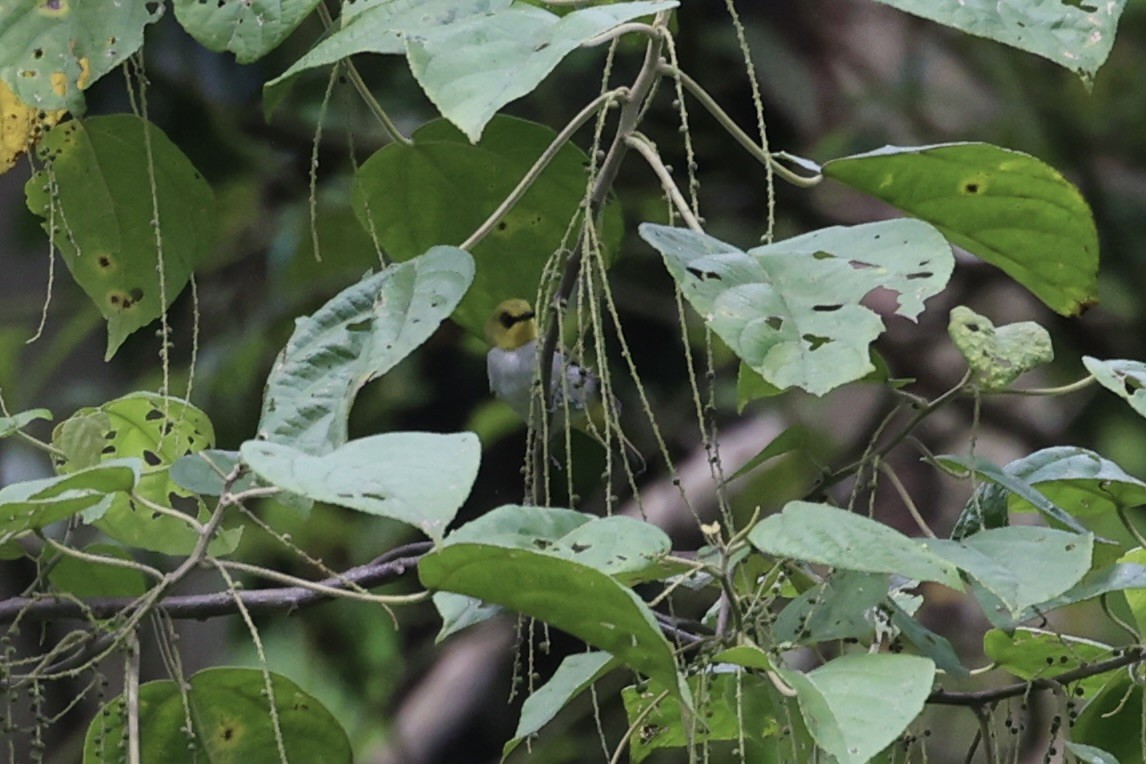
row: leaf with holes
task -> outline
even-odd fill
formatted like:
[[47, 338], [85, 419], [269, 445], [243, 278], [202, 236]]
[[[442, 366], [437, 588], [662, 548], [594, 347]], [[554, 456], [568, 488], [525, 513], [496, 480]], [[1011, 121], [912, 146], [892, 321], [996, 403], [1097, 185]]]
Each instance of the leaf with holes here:
[[186, 157], [157, 127], [133, 115], [115, 115], [67, 123], [51, 131], [37, 150], [46, 165], [28, 180], [25, 189], [29, 209], [39, 216], [75, 279], [108, 321], [108, 344], [105, 360], [110, 359], [130, 334], [159, 318], [186, 285], [194, 267], [211, 251], [216, 217], [213, 192]]
[[984, 390], [1003, 389], [1025, 372], [1053, 361], [1054, 355], [1050, 335], [1042, 326], [1030, 321], [1010, 324], [996, 328], [990, 320], [963, 306], [956, 306], [950, 313], [948, 332], [953, 342], [966, 359], [972, 374], [972, 382]]
[[1101, 385], [1125, 400], [1140, 415], [1146, 418], [1146, 364], [1138, 361], [1124, 360], [1101, 360], [1085, 355], [1082, 359], [1084, 365]]
[[825, 174], [936, 226], [951, 242], [1004, 271], [1058, 313], [1069, 316], [1078, 313], [1097, 300], [1098, 238], [1092, 213], [1082, 194], [1055, 169], [1028, 155], [979, 142], [906, 148], [888, 146], [869, 153], [828, 161], [822, 169]]
[[325, 502], [400, 521], [416, 527], [436, 541], [441, 540], [446, 527], [469, 494], [480, 464], [480, 443], [473, 433], [440, 434], [413, 432], [395, 432], [353, 440], [326, 454], [313, 456], [289, 446], [263, 441], [248, 441], [239, 448], [242, 459], [258, 476], [270, 484], [311, 500]]
[[256, 61], [278, 46], [312, 11], [319, 0], [245, 0], [241, 2], [204, 2], [200, 0], [173, 0], [174, 11], [177, 19], [187, 32], [206, 48], [215, 51], [229, 51], [234, 53], [238, 62], [244, 64]]
[[258, 432], [261, 439], [290, 446], [313, 455], [328, 453], [346, 443], [349, 412], [362, 386], [384, 374], [430, 337], [444, 319], [453, 311], [473, 279], [473, 259], [464, 250], [440, 245], [405, 263], [392, 266], [341, 291], [311, 316], [297, 319], [293, 334], [277, 358], [267, 382]]
[[[57, 471], [64, 474], [121, 458], [136, 458], [143, 463], [142, 475], [132, 494], [117, 494], [105, 513], [97, 519], [85, 514], [100, 530], [127, 545], [168, 554], [186, 554], [194, 547], [200, 537], [192, 526], [176, 517], [159, 512], [147, 504], [171, 509], [193, 495], [170, 477], [170, 466], [184, 455], [210, 448], [215, 440], [212, 424], [203, 412], [183, 400], [138, 391], [97, 407], [81, 409], [57, 426], [53, 432], [53, 445], [62, 453], [54, 459]], [[213, 554], [232, 552], [238, 542], [241, 528], [221, 532], [209, 548]], [[189, 501], [189, 505], [198, 506], [198, 501]]]
[[1099, 68], [1105, 61], [1113, 45], [1118, 22], [1127, 0], [1105, 0], [1101, 3], [1060, 0], [1009, 0], [1005, 2], [968, 2], [964, 0], [876, 0], [898, 9], [960, 30], [969, 34], [987, 38], [1046, 58], [1074, 72], [1089, 86]]
[[26, 104], [12, 91], [7, 82], [0, 80], [0, 174], [6, 172], [14, 166], [19, 158], [36, 144], [46, 131], [59, 122], [67, 112], [63, 109], [45, 110]]
[[[355, 174], [352, 202], [358, 219], [395, 261], [406, 261], [435, 244], [464, 242], [503, 201], [557, 135], [550, 127], [501, 115], [492, 120], [478, 145], [471, 145], [459, 131], [443, 119], [432, 121], [413, 133], [414, 145], [390, 144], [372, 155]], [[513, 297], [532, 299], [537, 292], [545, 265], [554, 251], [567, 244], [571, 225], [578, 217], [588, 180], [586, 171], [587, 155], [570, 142], [565, 144], [491, 233], [472, 249], [476, 267], [473, 283], [452, 318], [476, 336], [483, 336], [483, 325], [501, 301]], [[606, 254], [618, 252], [624, 226], [618, 204], [607, 204], [599, 236]]]
[[778, 388], [798, 387], [820, 396], [843, 384], [859, 379], [872, 370], [868, 346], [885, 328], [879, 315], [860, 301], [876, 288], [892, 290], [900, 296], [896, 314], [913, 319], [923, 310], [923, 301], [944, 289], [954, 264], [949, 245], [930, 225], [912, 220], [892, 220], [850, 227], [827, 228], [746, 252], [702, 233], [647, 223], [640, 225], [641, 236], [662, 253], [667, 268], [704, 320], [748, 366]]
[[[211, 668], [191, 676], [185, 688], [167, 680], [145, 683], [138, 688], [138, 720], [140, 761], [181, 763], [199, 761], [226, 762], [282, 760], [336, 764], [351, 764], [353, 751], [345, 731], [334, 716], [319, 701], [284, 676], [255, 668]], [[88, 728], [84, 743], [84, 764], [105, 762], [126, 738], [128, 721], [124, 696], [119, 696], [104, 706]]]
[[9, 85], [20, 100], [35, 109], [83, 111], [82, 90], [116, 68], [142, 46], [144, 28], [163, 16], [163, 3], [137, 0], [111, 3], [58, 0], [12, 0], [4, 3], [0, 23], [0, 79]]

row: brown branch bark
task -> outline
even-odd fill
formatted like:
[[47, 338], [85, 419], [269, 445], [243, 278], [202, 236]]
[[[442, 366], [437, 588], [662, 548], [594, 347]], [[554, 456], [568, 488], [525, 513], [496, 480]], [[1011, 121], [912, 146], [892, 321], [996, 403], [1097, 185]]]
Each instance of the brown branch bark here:
[[[167, 596], [155, 605], [174, 619], [203, 619], [234, 614], [238, 611], [237, 598], [250, 612], [291, 611], [328, 601], [333, 596], [303, 587], [279, 587], [275, 588], [215, 592], [207, 594]], [[82, 600], [54, 595], [35, 597], [13, 597], [0, 602], [0, 623], [10, 623], [18, 619], [37, 621], [68, 619], [92, 620], [110, 618], [138, 601], [135, 597], [101, 597]], [[397, 579], [415, 566], [422, 555], [431, 549], [431, 542], [421, 542], [396, 548], [366, 564], [349, 569], [340, 575], [316, 582], [327, 587], [346, 589], [352, 584], [368, 589]]]

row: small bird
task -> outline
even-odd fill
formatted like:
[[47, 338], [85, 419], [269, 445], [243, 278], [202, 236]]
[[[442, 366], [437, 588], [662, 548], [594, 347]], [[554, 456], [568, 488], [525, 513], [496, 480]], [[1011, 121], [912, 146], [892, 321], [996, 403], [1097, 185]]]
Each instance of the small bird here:
[[[486, 336], [493, 346], [487, 354], [487, 370], [491, 391], [524, 420], [529, 421], [533, 384], [538, 361], [538, 348], [536, 315], [529, 303], [523, 299], [515, 298], [501, 302], [485, 325]], [[556, 351], [552, 360], [549, 410], [558, 415], [552, 431], [562, 430], [567, 403], [570, 425], [599, 441], [605, 425], [605, 416], [599, 376], [575, 363], [568, 363], [561, 351]], [[639, 457], [634, 446], [619, 432], [621, 442]], [[615, 410], [619, 410], [619, 404], [614, 400]], [[590, 419], [596, 431], [588, 425]]]

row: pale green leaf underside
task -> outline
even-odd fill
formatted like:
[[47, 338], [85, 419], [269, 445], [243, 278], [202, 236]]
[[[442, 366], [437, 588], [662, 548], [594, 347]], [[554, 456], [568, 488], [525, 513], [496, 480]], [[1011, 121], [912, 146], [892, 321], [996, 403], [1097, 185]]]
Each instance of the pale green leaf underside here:
[[573, 699], [619, 663], [610, 654], [602, 652], [576, 653], [565, 657], [549, 681], [532, 692], [522, 705], [519, 721], [514, 737], [503, 747], [503, 757], [507, 755], [527, 737], [536, 733]]
[[343, 58], [362, 53], [404, 55], [406, 35], [424, 36], [437, 26], [455, 23], [468, 16], [495, 12], [507, 9], [512, 0], [384, 0], [372, 3], [361, 0], [353, 4], [345, 4], [336, 29], [278, 77], [264, 85], [264, 110], [269, 114], [281, 100], [287, 85], [298, 75], [304, 71], [331, 64]]
[[49, 409], [43, 408], [40, 408], [16, 413], [15, 415], [0, 417], [0, 438], [11, 436], [21, 430], [34, 421], [39, 420], [49, 420], [53, 417]]
[[755, 526], [747, 538], [752, 544], [765, 553], [832, 566], [841, 569], [874, 573], [894, 573], [921, 581], [935, 581], [958, 590], [962, 589], [959, 573], [954, 565], [927, 549], [925, 543], [910, 538], [887, 526], [864, 516], [831, 506], [792, 500], [780, 513], [769, 516]]
[[179, 22], [189, 34], [211, 51], [232, 51], [239, 63], [250, 63], [262, 57], [279, 45], [317, 5], [318, 0], [243, 0], [239, 2], [218, 2], [214, 0], [173, 0], [175, 15]]
[[1127, 0], [1073, 3], [1062, 0], [1007, 0], [1001, 3], [994, 0], [877, 0], [887, 5], [974, 35], [994, 40], [1048, 59], [1078, 74], [1088, 84], [1106, 59], [1113, 45], [1118, 21]]
[[797, 692], [801, 714], [817, 744], [843, 764], [863, 764], [892, 742], [918, 716], [931, 689], [935, 674], [935, 666], [931, 660], [919, 656], [863, 653], [839, 657], [806, 674], [783, 669], [779, 673]]
[[480, 462], [480, 443], [473, 433], [440, 434], [413, 432], [397, 432], [372, 436], [351, 441], [324, 455], [312, 456], [285, 445], [263, 441], [248, 441], [239, 448], [243, 461], [264, 480], [291, 493], [311, 499], [394, 519], [416, 527], [434, 540], [440, 540], [447, 526], [470, 493]]
[[531, 92], [557, 65], [563, 58], [586, 41], [624, 22], [677, 6], [676, 0], [625, 2], [583, 9], [561, 16], [535, 6], [517, 4], [488, 13], [467, 16], [447, 25], [438, 26], [405, 36], [406, 50], [411, 70], [426, 94], [444, 116], [460, 128], [473, 143], [479, 139], [486, 123], [503, 106]]
[[1029, 155], [983, 143], [964, 143], [905, 148], [888, 146], [878, 150], [825, 163], [823, 173], [936, 226], [952, 242], [1007, 273], [1055, 311], [1065, 315], [1074, 315], [1096, 300], [1099, 247], [1094, 219], [1083, 195], [1054, 168]]
[[646, 223], [640, 226], [641, 236], [662, 253], [668, 270], [679, 283], [687, 299], [709, 325], [749, 367], [778, 388], [798, 387], [820, 396], [873, 370], [868, 346], [885, 328], [879, 315], [859, 302], [871, 291], [880, 287], [899, 293], [898, 315], [913, 319], [923, 310], [923, 301], [944, 289], [954, 264], [949, 246], [933, 227], [918, 221], [901, 219], [848, 227], [832, 227], [746, 251], [696, 231]]
[[1066, 592], [1080, 580], [1090, 568], [1094, 537], [1090, 534], [1080, 534], [1036, 526], [1013, 526], [982, 531], [960, 541], [932, 540], [926, 543], [931, 550], [968, 573], [1000, 600], [1013, 617], [1033, 605], [1047, 601]]
[[1102, 386], [1126, 400], [1139, 415], [1146, 417], [1146, 367], [1146, 363], [1129, 360], [1101, 360], [1085, 355], [1082, 360], [1084, 365]]
[[328, 452], [347, 442], [347, 421], [355, 396], [365, 384], [385, 373], [426, 340], [457, 305], [473, 278], [473, 260], [465, 251], [445, 246], [433, 248], [421, 256], [368, 277], [337, 294], [312, 316], [297, 319], [294, 333], [277, 358], [267, 383], [259, 429], [261, 439], [288, 444], [306, 453], [319, 454]]

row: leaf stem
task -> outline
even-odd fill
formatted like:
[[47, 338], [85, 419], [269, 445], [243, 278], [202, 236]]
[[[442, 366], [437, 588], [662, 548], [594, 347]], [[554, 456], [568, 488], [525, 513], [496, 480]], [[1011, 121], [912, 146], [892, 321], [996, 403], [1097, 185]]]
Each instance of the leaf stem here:
[[659, 31], [651, 25], [639, 22], [627, 22], [616, 26], [584, 41], [580, 47], [585, 48], [595, 47], [612, 41], [628, 33], [639, 33], [651, 38], [659, 36]]
[[1053, 396], [1069, 394], [1086, 388], [1097, 381], [1093, 375], [1089, 375], [1079, 380], [1062, 386], [1047, 388], [1036, 388], [1026, 389], [1008, 388], [980, 390], [982, 395], [1013, 395], [1036, 396]]
[[709, 112], [734, 139], [760, 163], [771, 167], [778, 176], [796, 186], [806, 188], [817, 185], [822, 181], [823, 175], [818, 173], [813, 176], [803, 176], [796, 173], [776, 160], [774, 155], [766, 151], [741, 129], [736, 123], [704, 89], [701, 85], [685, 72], [662, 61], [659, 65], [660, 73], [678, 79], [684, 86]]
[[458, 246], [462, 249], [469, 250], [487, 236], [505, 216], [521, 199], [576, 131], [598, 112], [626, 94], [627, 88], [617, 88], [600, 95], [574, 116], [564, 128], [559, 132], [510, 193], [479, 227]]
[[704, 232], [700, 223], [692, 211], [668, 169], [662, 161], [654, 144], [645, 136], [637, 131], [626, 138], [626, 145], [635, 150], [645, 159], [660, 181], [663, 188], [687, 226], [692, 230], [699, 233]]
[[664, 690], [660, 694], [650, 701], [648, 706], [641, 711], [633, 720], [617, 745], [613, 755], [611, 756], [609, 764], [619, 764], [622, 758], [623, 753], [629, 740], [642, 723], [669, 694], [669, 690]]
[[893, 469], [885, 461], [880, 460], [878, 466], [879, 471], [890, 481], [919, 529], [929, 538], [937, 538], [936, 534], [932, 531], [922, 516], [907, 490]]
[[[347, 57], [340, 60], [339, 64], [345, 67], [348, 78], [369, 109], [378, 120], [387, 136], [394, 142], [409, 146], [413, 146], [413, 141], [403, 135], [369, 90], [353, 62]], [[335, 24], [325, 3], [320, 2], [317, 6], [317, 11], [325, 29], [329, 30]]]
[[835, 485], [856, 472], [870, 459], [882, 459], [896, 447], [911, 435], [922, 421], [955, 398], [966, 389], [971, 377], [969, 369], [956, 385], [925, 405], [916, 412], [898, 433], [890, 438], [885, 444], [859, 460], [824, 475], [809, 495], [808, 500], [816, 500], [824, 495], [827, 489]]

